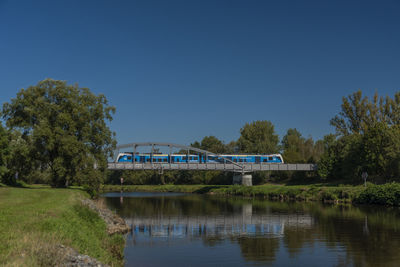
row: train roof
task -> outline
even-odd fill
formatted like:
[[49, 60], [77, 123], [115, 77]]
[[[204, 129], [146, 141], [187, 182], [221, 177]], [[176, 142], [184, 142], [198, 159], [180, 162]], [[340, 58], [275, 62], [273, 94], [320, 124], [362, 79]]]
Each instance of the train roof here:
[[[226, 157], [245, 156], [281, 156], [281, 154], [208, 154], [211, 156], [221, 156]], [[160, 153], [153, 153], [153, 156], [167, 156], [170, 154]], [[117, 155], [133, 155], [133, 152], [121, 152]], [[185, 156], [188, 154], [185, 154], [173, 153], [172, 156]], [[136, 153], [136, 155], [151, 155], [151, 153]], [[189, 154], [189, 156], [198, 156], [198, 154]]]

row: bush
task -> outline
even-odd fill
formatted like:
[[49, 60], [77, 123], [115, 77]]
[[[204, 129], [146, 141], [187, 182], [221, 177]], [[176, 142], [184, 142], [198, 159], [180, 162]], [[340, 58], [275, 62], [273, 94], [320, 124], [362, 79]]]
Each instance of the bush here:
[[368, 184], [367, 188], [359, 195], [355, 202], [361, 204], [374, 204], [385, 205], [400, 206], [400, 183], [390, 183], [388, 184], [378, 185], [374, 185]]

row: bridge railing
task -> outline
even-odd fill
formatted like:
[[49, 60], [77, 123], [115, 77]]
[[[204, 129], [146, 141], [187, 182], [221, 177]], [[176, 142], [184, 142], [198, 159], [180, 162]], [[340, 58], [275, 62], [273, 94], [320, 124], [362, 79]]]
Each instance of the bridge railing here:
[[252, 163], [243, 164], [239, 167], [233, 164], [215, 163], [108, 163], [108, 169], [115, 170], [199, 170], [197, 171], [206, 170], [217, 170], [221, 171], [244, 172], [267, 171], [313, 171], [317, 170], [317, 164], [290, 164], [268, 163], [262, 163], [258, 164]]

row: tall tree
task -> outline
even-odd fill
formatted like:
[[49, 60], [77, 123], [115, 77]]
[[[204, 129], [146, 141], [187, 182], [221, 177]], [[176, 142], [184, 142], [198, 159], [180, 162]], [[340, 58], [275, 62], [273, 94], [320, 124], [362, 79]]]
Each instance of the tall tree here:
[[9, 134], [0, 122], [0, 181], [7, 182], [6, 178], [7, 172], [8, 174], [7, 161], [10, 153], [9, 142]]
[[274, 126], [270, 121], [255, 121], [251, 123], [246, 123], [240, 131], [241, 135], [237, 142], [239, 152], [248, 153], [260, 153], [264, 154], [273, 153], [278, 153], [279, 149], [278, 145], [279, 139], [278, 135], [275, 133]]
[[215, 136], [207, 136], [203, 138], [201, 142], [196, 141], [190, 145], [193, 147], [198, 148], [212, 152], [218, 154], [225, 153], [227, 152], [227, 148], [225, 144]]
[[202, 149], [218, 154], [225, 153], [226, 149], [224, 143], [220, 140], [214, 136], [207, 136], [203, 138], [201, 142], [201, 149]]
[[370, 127], [374, 127], [379, 121], [390, 125], [400, 125], [400, 92], [396, 93], [393, 99], [387, 96], [385, 97], [379, 97], [376, 92], [371, 101], [367, 96], [363, 97], [361, 89], [360, 91], [355, 92], [347, 97], [342, 98], [341, 112], [330, 121], [331, 125], [335, 127], [336, 131], [339, 135], [362, 134], [366, 132]]
[[[58, 187], [68, 185], [71, 181], [89, 185], [97, 188], [106, 168], [107, 160], [115, 146], [114, 133], [108, 128], [107, 121], [112, 121], [112, 115], [115, 111], [114, 107], [108, 105], [108, 101], [104, 95], [95, 95], [87, 88], [80, 88], [76, 85], [69, 85], [64, 81], [46, 79], [33, 86], [19, 91], [16, 98], [3, 105], [3, 116], [8, 127], [17, 129], [22, 132], [21, 138], [26, 142], [31, 159], [40, 162], [41, 166], [50, 169], [52, 176], [52, 185]], [[93, 168], [97, 164], [97, 169]]]
[[301, 163], [306, 161], [306, 155], [304, 155], [305, 140], [297, 129], [288, 129], [288, 130], [285, 136], [283, 137], [282, 142], [283, 153], [284, 161], [288, 163]]
[[360, 165], [372, 176], [390, 178], [398, 178], [400, 174], [400, 126], [394, 126], [390, 127], [385, 123], [380, 122], [371, 127], [363, 136], [361, 140], [360, 152], [361, 160]]
[[309, 162], [313, 163], [319, 160], [324, 150], [323, 147], [323, 141], [321, 140], [314, 142], [312, 137], [306, 138], [302, 137], [301, 133], [296, 129], [289, 129], [284, 137], [283, 136], [282, 142], [283, 156], [286, 162], [291, 163], [304, 163]]

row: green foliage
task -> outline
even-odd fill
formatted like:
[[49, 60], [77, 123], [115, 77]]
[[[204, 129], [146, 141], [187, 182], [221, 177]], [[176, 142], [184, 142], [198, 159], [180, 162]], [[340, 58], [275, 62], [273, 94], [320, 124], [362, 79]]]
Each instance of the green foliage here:
[[356, 200], [357, 203], [364, 204], [377, 204], [381, 205], [400, 206], [400, 183], [388, 183], [390, 184], [378, 185], [368, 184], [367, 189], [362, 192]]
[[212, 152], [218, 154], [226, 153], [226, 149], [227, 150], [223, 142], [214, 136], [207, 136], [202, 139], [201, 143], [197, 142], [197, 141], [192, 144], [192, 146], [198, 148]]
[[337, 139], [333, 135], [329, 135], [324, 138], [324, 146], [326, 147], [323, 155], [318, 163], [318, 173], [323, 178], [342, 178], [360, 182], [360, 176], [363, 169], [360, 151], [361, 145], [361, 135], [350, 135]]
[[286, 134], [282, 140], [283, 158], [286, 163], [297, 163], [316, 162], [320, 158], [323, 151], [323, 143], [321, 142], [314, 143], [312, 138], [305, 139], [297, 129], [288, 129]]
[[355, 92], [347, 97], [343, 97], [343, 102], [341, 106], [341, 112], [331, 120], [331, 125], [335, 127], [338, 134], [342, 135], [357, 134], [365, 134], [370, 127], [374, 127], [376, 123], [383, 123], [387, 125], [400, 125], [400, 92], [397, 92], [393, 98], [388, 97], [379, 97], [376, 92], [371, 102], [368, 97], [363, 97], [361, 89], [360, 91]]
[[5, 130], [1, 124], [0, 125], [0, 182], [8, 183], [7, 175], [9, 170], [8, 171], [7, 163], [9, 156], [10, 152], [9, 141], [9, 133]]
[[[104, 95], [95, 95], [86, 88], [80, 88], [76, 85], [69, 85], [64, 81], [59, 81], [47, 79], [34, 86], [21, 90], [11, 102], [3, 104], [3, 117], [6, 121], [7, 126], [13, 129], [13, 156], [11, 160], [14, 172], [18, 172], [22, 178], [37, 171], [49, 171], [52, 185], [58, 187], [62, 187], [72, 183], [86, 184], [96, 189], [103, 178], [103, 173], [106, 167], [108, 157], [112, 155], [112, 151], [115, 146], [114, 135], [107, 126], [106, 121], [111, 121], [115, 108], [109, 105]], [[98, 170], [93, 170], [96, 163]]]
[[270, 121], [255, 121], [251, 123], [246, 123], [240, 131], [241, 135], [237, 142], [239, 152], [246, 153], [256, 153], [265, 154], [278, 153], [279, 149], [278, 145], [279, 139], [278, 135], [275, 133], [274, 126]]
[[387, 179], [392, 179], [400, 177], [400, 125], [394, 125], [390, 127], [386, 124], [381, 122], [370, 127], [366, 133], [362, 137], [362, 143], [360, 148], [360, 152], [364, 169], [373, 177], [384, 177]]
[[327, 178], [332, 178], [339, 177], [352, 180], [355, 182], [361, 182], [361, 174], [364, 170], [368, 172], [370, 180], [376, 180], [376, 182], [387, 181], [400, 178], [400, 130], [398, 126], [389, 126], [383, 123], [376, 123], [375, 125], [371, 125], [365, 133], [361, 135], [357, 134], [346, 135], [336, 139], [331, 135], [326, 137], [324, 141], [326, 148], [318, 164], [318, 172], [321, 177]]
[[400, 178], [400, 92], [396, 93], [393, 99], [388, 97], [384, 98], [375, 94], [372, 100], [367, 97], [363, 97], [361, 91], [357, 91], [346, 98], [343, 98], [342, 109], [340, 113], [331, 120], [331, 124], [336, 128], [338, 138], [331, 135], [324, 138], [324, 152], [318, 164], [318, 172], [321, 177], [330, 178], [341, 178], [350, 179], [356, 182], [361, 182], [360, 176], [363, 171], [367, 171], [369, 175], [368, 179], [377, 182], [387, 182]]

